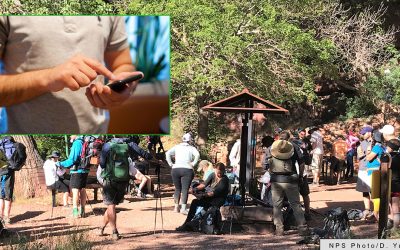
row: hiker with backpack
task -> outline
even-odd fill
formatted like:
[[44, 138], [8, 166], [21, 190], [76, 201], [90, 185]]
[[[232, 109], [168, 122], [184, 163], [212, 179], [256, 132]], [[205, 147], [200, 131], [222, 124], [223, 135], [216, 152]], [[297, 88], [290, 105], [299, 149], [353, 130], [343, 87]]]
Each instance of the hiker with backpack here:
[[371, 181], [368, 175], [367, 162], [366, 157], [368, 149], [371, 147], [372, 140], [372, 136], [373, 128], [369, 126], [366, 126], [361, 129], [360, 134], [362, 136], [362, 140], [357, 148], [357, 157], [359, 162], [358, 167], [356, 191], [361, 192], [363, 196], [364, 209], [363, 214], [363, 219], [369, 219], [373, 217], [373, 214], [371, 210], [371, 199], [370, 195], [371, 189]]
[[[70, 182], [70, 187], [72, 190], [72, 198], [73, 204], [72, 217], [75, 218], [81, 217], [85, 217], [86, 193], [85, 187], [86, 187], [87, 180], [89, 169], [84, 168], [80, 168], [81, 158], [81, 154], [84, 142], [82, 136], [72, 135], [70, 137], [70, 141], [72, 144], [68, 158], [66, 160], [56, 163], [56, 167], [70, 168], [70, 175], [71, 173]], [[80, 201], [80, 210], [78, 210], [78, 205]]]
[[[194, 167], [197, 163], [200, 157], [200, 154], [197, 149], [190, 144], [192, 138], [190, 133], [185, 133], [182, 138], [182, 143], [176, 145], [172, 148], [166, 152], [166, 159], [169, 165], [172, 169], [171, 173], [174, 186], [175, 186], [174, 199], [175, 204], [174, 209], [175, 212], [180, 213], [187, 215], [188, 213], [187, 206], [188, 194], [189, 188], [194, 177]], [[173, 155], [175, 157], [175, 161], [173, 164], [172, 159]], [[181, 209], [179, 209], [179, 203], [181, 200]]]
[[[195, 216], [196, 212], [200, 206], [204, 211], [208, 211], [208, 209], [212, 207], [219, 212], [219, 208], [224, 204], [230, 188], [229, 184], [229, 180], [225, 173], [225, 165], [222, 163], [216, 163], [213, 174], [210, 174], [206, 181], [193, 188], [192, 191], [193, 195], [197, 198], [192, 201], [188, 215], [183, 225], [175, 229], [178, 231], [187, 231], [192, 229], [189, 223], [190, 223]], [[218, 222], [214, 221], [214, 222], [217, 227]], [[202, 219], [206, 219], [206, 216]]]
[[[302, 178], [304, 169], [304, 164], [301, 158], [291, 142], [279, 139], [274, 142], [271, 147], [271, 157], [269, 160], [269, 171], [271, 175], [272, 203], [273, 201], [273, 216], [276, 229], [275, 233], [279, 236], [284, 234], [284, 229], [282, 209], [285, 196], [286, 196], [294, 213], [295, 218], [298, 226], [299, 235], [304, 235], [308, 234], [308, 229], [300, 202], [299, 183]], [[299, 175], [296, 171], [296, 161], [299, 166]]]
[[26, 147], [21, 143], [15, 141], [13, 137], [9, 136], [4, 136], [0, 141], [0, 216], [4, 223], [5, 224], [10, 224], [10, 214], [13, 198], [13, 194], [15, 179], [15, 171], [19, 171], [25, 163], [27, 157], [26, 152]]
[[122, 202], [131, 178], [135, 176], [136, 172], [134, 165], [129, 163], [129, 158], [133, 151], [136, 144], [128, 138], [119, 138], [115, 137], [103, 145], [100, 157], [100, 164], [101, 170], [99, 183], [100, 181], [103, 185], [103, 201], [107, 208], [103, 217], [103, 223], [99, 231], [100, 236], [104, 236], [104, 231], [107, 225], [110, 224], [112, 231], [112, 237], [115, 241], [121, 238], [116, 225], [117, 218], [116, 215], [116, 205]]
[[69, 181], [69, 180], [64, 179], [63, 176], [65, 173], [65, 169], [63, 169], [57, 168], [56, 164], [59, 160], [61, 154], [57, 151], [53, 151], [52, 153], [45, 162], [43, 168], [44, 170], [46, 186], [50, 189], [53, 190], [57, 190], [63, 193], [63, 206], [64, 208], [68, 208], [68, 197], [70, 196]]
[[341, 179], [340, 181], [341, 176], [341, 172], [345, 169], [345, 162], [347, 155], [347, 144], [343, 136], [335, 136], [335, 141], [332, 146], [332, 154], [330, 158], [331, 164], [331, 172], [332, 170], [335, 176], [336, 174], [336, 184], [339, 185], [341, 184]]
[[380, 170], [380, 159], [384, 154], [386, 150], [385, 146], [383, 144], [384, 139], [383, 138], [383, 134], [377, 130], [373, 130], [373, 138], [372, 142], [370, 146], [367, 150], [366, 158], [367, 164], [366, 163], [368, 178], [370, 179], [371, 187], [371, 197], [373, 204], [373, 212], [376, 220], [379, 220], [379, 214], [380, 200], [379, 196], [380, 194], [379, 189], [380, 185], [375, 185], [373, 179], [379, 179], [380, 173], [379, 168]]

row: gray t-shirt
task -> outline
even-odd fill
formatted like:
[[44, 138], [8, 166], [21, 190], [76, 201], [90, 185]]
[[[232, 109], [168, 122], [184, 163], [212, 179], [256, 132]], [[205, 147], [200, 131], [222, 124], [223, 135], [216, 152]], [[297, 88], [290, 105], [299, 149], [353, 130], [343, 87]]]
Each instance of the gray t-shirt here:
[[[107, 16], [0, 16], [0, 57], [4, 62], [6, 74], [15, 74], [54, 67], [64, 62], [78, 53], [104, 63], [104, 52], [109, 51], [119, 51], [129, 47], [123, 17]], [[91, 106], [85, 95], [86, 88], [82, 88], [74, 92], [68, 89], [57, 92], [48, 93], [23, 103], [7, 107], [9, 126], [9, 133], [106, 133], [108, 125], [108, 111]]]

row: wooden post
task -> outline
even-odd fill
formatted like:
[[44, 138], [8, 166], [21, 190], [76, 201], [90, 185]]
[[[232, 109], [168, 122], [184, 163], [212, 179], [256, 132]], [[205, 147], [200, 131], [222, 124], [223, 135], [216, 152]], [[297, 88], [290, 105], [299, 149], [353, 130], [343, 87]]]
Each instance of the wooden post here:
[[379, 214], [378, 235], [378, 239], [386, 239], [386, 234], [384, 231], [387, 229], [388, 213], [390, 194], [390, 187], [391, 183], [390, 174], [390, 170], [391, 158], [389, 154], [384, 154], [380, 159], [381, 163], [380, 168], [380, 199]]
[[246, 161], [247, 157], [248, 137], [248, 125], [249, 117], [247, 113], [245, 113], [243, 118], [242, 121], [241, 141], [240, 154], [240, 159], [239, 180], [240, 186], [241, 202], [243, 206], [245, 206], [245, 202], [246, 186], [245, 187], [246, 181]]

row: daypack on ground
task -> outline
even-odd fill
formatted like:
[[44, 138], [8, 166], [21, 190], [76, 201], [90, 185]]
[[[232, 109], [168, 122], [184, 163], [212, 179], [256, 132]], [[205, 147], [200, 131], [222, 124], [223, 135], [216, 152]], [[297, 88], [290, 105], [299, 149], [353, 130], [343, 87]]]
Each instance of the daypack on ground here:
[[350, 229], [350, 225], [348, 215], [346, 210], [339, 207], [328, 212], [326, 217], [324, 220], [325, 224], [323, 229], [327, 232], [327, 234], [325, 238], [342, 239], [347, 239], [351, 238]]
[[117, 182], [122, 182], [129, 181], [130, 178], [129, 173], [129, 147], [127, 143], [121, 143], [109, 142], [110, 148], [107, 158], [106, 167], [102, 173], [102, 177], [106, 180]]
[[203, 216], [201, 221], [200, 224], [201, 231], [206, 234], [220, 234], [222, 217], [219, 208], [212, 206], [207, 211]]
[[18, 171], [22, 168], [25, 163], [27, 157], [26, 152], [26, 147], [21, 143], [15, 142], [11, 137], [7, 136], [0, 140], [0, 175], [8, 174], [10, 170], [14, 171]]
[[99, 163], [100, 152], [101, 152], [104, 142], [104, 141], [100, 139], [93, 136], [85, 136], [84, 141], [83, 139], [82, 149], [80, 157], [81, 158], [80, 165], [79, 167], [83, 169], [89, 169], [91, 165], [98, 165]]
[[283, 160], [273, 157], [270, 160], [270, 172], [276, 174], [290, 174], [295, 173], [295, 172], [292, 160], [290, 158], [286, 160]]
[[219, 208], [217, 207], [211, 206], [206, 212], [203, 207], [198, 207], [196, 211], [195, 215], [191, 221], [185, 224], [191, 230], [197, 232], [202, 232], [206, 234], [220, 234], [221, 232], [222, 217]]

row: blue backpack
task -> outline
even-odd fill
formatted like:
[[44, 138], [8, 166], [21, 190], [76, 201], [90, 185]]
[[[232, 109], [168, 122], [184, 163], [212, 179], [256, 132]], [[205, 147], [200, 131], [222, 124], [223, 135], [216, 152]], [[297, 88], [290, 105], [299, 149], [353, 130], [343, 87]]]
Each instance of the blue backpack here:
[[24, 165], [27, 157], [26, 152], [26, 147], [21, 143], [15, 142], [13, 138], [8, 135], [0, 140], [0, 175], [4, 175], [9, 173], [11, 171], [19, 171]]

